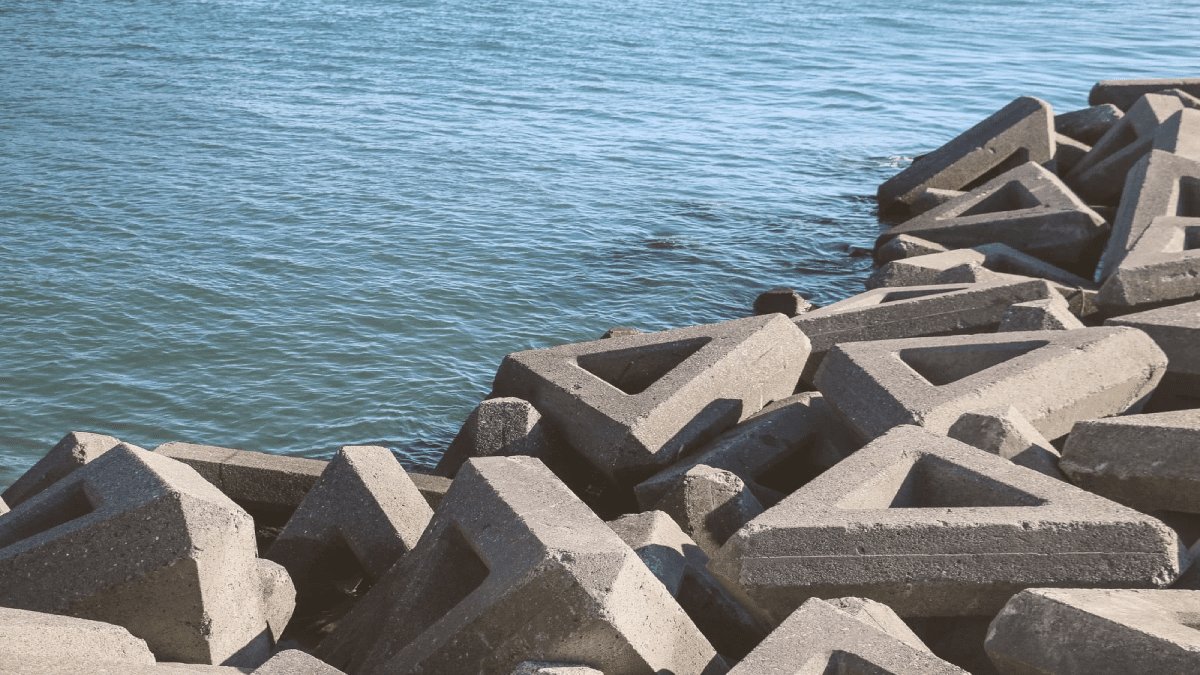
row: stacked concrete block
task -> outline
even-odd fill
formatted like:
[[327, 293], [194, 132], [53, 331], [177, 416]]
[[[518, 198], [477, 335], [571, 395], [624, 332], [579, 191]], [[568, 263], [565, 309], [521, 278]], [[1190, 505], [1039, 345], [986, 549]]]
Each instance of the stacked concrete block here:
[[998, 611], [1013, 594], [1029, 586], [1162, 588], [1175, 580], [1186, 561], [1176, 533], [1158, 520], [954, 440], [911, 426], [900, 426], [878, 438], [736, 532], [708, 567], [744, 605], [770, 624], [778, 624], [809, 598], [864, 597], [886, 604], [902, 617], [986, 615]]
[[118, 439], [106, 435], [74, 431], [69, 433], [32, 467], [3, 492], [0, 497], [11, 508], [15, 507], [40, 492], [78, 468], [92, 461], [120, 443]]
[[986, 643], [988, 654], [1003, 674], [1050, 673], [1057, 675], [1115, 675], [1129, 673], [1200, 673], [1200, 632], [1197, 628], [1200, 611], [1200, 591], [1172, 590], [1045, 589], [1028, 589], [1013, 597], [991, 624]]
[[959, 284], [964, 283], [973, 284], [986, 283], [990, 284], [1001, 283], [1015, 283], [1029, 279], [1025, 277], [995, 272], [978, 263], [972, 262], [952, 267], [938, 274], [934, 281], [935, 284]]
[[802, 374], [804, 382], [812, 382], [819, 367], [831, 348], [846, 343], [935, 335], [995, 332], [1007, 307], [1015, 303], [1051, 298], [1056, 290], [1045, 280], [1028, 280], [1016, 283], [932, 285], [873, 289], [798, 317], [794, 321], [811, 342], [812, 352]]
[[1200, 159], [1200, 109], [1184, 108], [1171, 116], [1156, 130], [1152, 149], [1168, 152], [1193, 159]]
[[1117, 269], [1105, 282], [1097, 298], [1102, 307], [1109, 311], [1127, 311], [1131, 309], [1194, 298], [1200, 295], [1200, 217], [1174, 217], [1160, 216], [1152, 220], [1140, 237], [1129, 249]]
[[1123, 326], [1136, 328], [1148, 334], [1169, 358], [1167, 372], [1163, 377], [1160, 389], [1185, 395], [1200, 396], [1200, 300], [1111, 318], [1105, 321], [1105, 326]]
[[1056, 153], [1054, 162], [1057, 175], [1066, 175], [1090, 152], [1091, 146], [1060, 133], [1056, 137]]
[[909, 207], [909, 211], [912, 217], [919, 215], [939, 206], [965, 193], [960, 190], [946, 190], [934, 188], [927, 188], [921, 192]]
[[727, 666], [662, 584], [628, 546], [537, 459], [525, 457], [489, 457], [466, 462], [417, 546], [376, 583], [317, 649], [316, 657], [351, 673], [509, 673], [522, 661], [585, 663], [610, 675], [667, 671], [682, 675], [725, 672]]
[[104, 666], [153, 666], [156, 660], [143, 640], [135, 637], [122, 627], [102, 622], [25, 610], [0, 607], [0, 672], [15, 673], [38, 670], [54, 672], [69, 668], [83, 669]]
[[1061, 467], [1075, 484], [1097, 494], [1145, 512], [1164, 510], [1200, 513], [1200, 410], [1177, 411], [1125, 416], [1102, 420], [1083, 421], [1075, 425], [1064, 447]]
[[413, 472], [408, 472], [408, 476], [432, 510], [436, 510], [442, 499], [448, 490], [452, 480], [448, 478]]
[[881, 264], [897, 260], [936, 253], [944, 252], [948, 250], [945, 246], [909, 235], [900, 235], [888, 241], [884, 246], [876, 248], [874, 253], [876, 261]]
[[278, 652], [258, 668], [252, 671], [252, 675], [344, 675], [341, 671], [302, 651], [292, 649]]
[[946, 432], [949, 437], [1059, 480], [1066, 480], [1059, 468], [1060, 454], [1053, 446], [1017, 409], [1010, 406], [999, 406], [994, 408], [965, 413]]
[[730, 675], [757, 675], [763, 673], [819, 674], [824, 673], [865, 673], [893, 675], [966, 675], [965, 671], [936, 657], [926, 649], [914, 645], [821, 599], [813, 598], [804, 603], [768, 636], [761, 645], [730, 671]]
[[1084, 259], [1088, 248], [1101, 241], [1109, 229], [1103, 217], [1090, 208], [1056, 176], [1037, 163], [1029, 162], [1015, 167], [967, 193], [888, 230], [877, 239], [877, 248], [885, 245], [893, 237], [906, 234], [937, 242], [950, 248], [965, 248], [987, 243], [1001, 243], [1060, 267], [1077, 267]]
[[1004, 244], [992, 243], [973, 247], [893, 261], [883, 265], [869, 277], [866, 284], [868, 288], [925, 285], [937, 283], [940, 275], [950, 269], [965, 264], [975, 263], [999, 273], [1045, 279], [1063, 288], [1096, 288], [1093, 282], [1056, 267]]
[[684, 473], [681, 478], [653, 507], [667, 513], [696, 543], [709, 557], [713, 556], [733, 533], [762, 512], [763, 507], [737, 475], [729, 471], [697, 463]]
[[956, 190], [969, 190], [1014, 167], [1029, 162], [1041, 164], [1052, 161], [1055, 153], [1052, 108], [1046, 102], [1030, 97], [1021, 97], [935, 151], [915, 161], [907, 168], [881, 185], [877, 196], [882, 209], [886, 210], [910, 206], [923, 191], [929, 188]]
[[1104, 103], [1079, 110], [1058, 114], [1055, 118], [1055, 131], [1059, 134], [1069, 137], [1090, 146], [1094, 145], [1114, 125], [1125, 115], [1121, 109], [1110, 103]]
[[1076, 421], [1139, 411], [1167, 369], [1167, 357], [1144, 332], [1126, 328], [1102, 327], [1063, 331], [1037, 331], [837, 344], [828, 354], [816, 376], [816, 385], [863, 439], [872, 439], [899, 424], [916, 424], [943, 434], [965, 413], [1010, 404], [1051, 441], [1067, 434]]
[[494, 380], [493, 396], [515, 396], [531, 402], [566, 438], [570, 445], [619, 484], [629, 488], [757, 411], [770, 402], [792, 395], [811, 348], [808, 340], [787, 317], [773, 314], [714, 324], [515, 353], [505, 357]]
[[267, 618], [285, 614], [267, 594], [284, 582], [273, 564], [256, 559], [253, 522], [249, 515], [192, 469], [166, 457], [122, 443], [24, 503], [0, 520], [0, 605], [91, 619], [122, 626], [147, 643], [158, 659], [224, 665], [258, 665], [270, 654], [273, 628]]
[[779, 313], [792, 318], [813, 308], [813, 304], [795, 291], [786, 287], [777, 287], [760, 294], [753, 303], [753, 311], [755, 315]]
[[452, 478], [464, 462], [471, 457], [510, 455], [521, 455], [539, 457], [544, 461], [553, 448], [552, 435], [539, 412], [527, 401], [512, 397], [502, 397], [484, 400], [472, 411], [434, 470], [435, 475]]
[[610, 522], [609, 526], [639, 557], [664, 585], [719, 653], [734, 660], [741, 659], [762, 640], [768, 631], [717, 582], [706, 569], [709, 558], [670, 516], [660, 511], [650, 511], [638, 514], [629, 514]]
[[603, 672], [587, 666], [575, 664], [536, 662], [522, 662], [512, 671], [511, 675], [604, 675]]
[[1086, 327], [1083, 323], [1071, 313], [1069, 304], [1061, 295], [1047, 299], [1013, 304], [1006, 310], [997, 332], [1011, 332], [1049, 330], [1072, 330]]
[[1188, 93], [1192, 96], [1200, 96], [1200, 78], [1178, 78], [1170, 79], [1111, 80], [1096, 83], [1090, 92], [1088, 102], [1091, 107], [1110, 103], [1121, 110], [1129, 110], [1143, 95], [1173, 89]]

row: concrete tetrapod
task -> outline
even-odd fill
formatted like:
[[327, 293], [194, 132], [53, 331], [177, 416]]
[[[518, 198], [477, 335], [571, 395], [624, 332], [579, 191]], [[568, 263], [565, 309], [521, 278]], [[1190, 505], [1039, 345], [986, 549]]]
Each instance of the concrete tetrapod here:
[[1053, 298], [1013, 304], [1006, 310], [997, 332], [1012, 332], [1050, 330], [1068, 330], [1085, 328], [1084, 324], [1070, 312], [1070, 308], [1066, 300], [1059, 296]]
[[268, 623], [268, 615], [285, 621], [291, 607], [274, 607], [273, 595], [292, 586], [274, 563], [256, 558], [253, 521], [250, 516], [193, 470], [174, 460], [122, 443], [24, 503], [0, 519], [0, 605], [74, 616], [120, 625], [145, 641], [158, 659], [199, 663], [256, 666], [269, 656], [275, 628]]
[[45, 455], [0, 495], [10, 508], [15, 507], [80, 467], [95, 459], [122, 442], [110, 436], [85, 432], [71, 431]]
[[783, 673], [799, 675], [853, 674], [888, 675], [969, 675], [963, 670], [936, 657], [927, 650], [886, 632], [872, 621], [867, 621], [850, 614], [829, 602], [814, 598], [805, 602], [780, 625], [750, 654], [731, 671], [729, 675], [758, 675], [766, 673]]
[[989, 656], [1003, 675], [1127, 675], [1131, 673], [1200, 673], [1200, 632], [1196, 628], [1200, 614], [1200, 591], [1181, 590], [1037, 589], [1024, 590], [1012, 598], [992, 622], [985, 644]]
[[123, 627], [101, 622], [38, 612], [0, 607], [0, 671], [6, 674], [40, 670], [48, 672], [71, 667], [84, 668], [104, 665], [119, 666], [153, 666], [156, 660], [144, 641], [133, 636]]
[[468, 417], [435, 468], [434, 474], [442, 477], [453, 478], [461, 464], [471, 457], [506, 455], [518, 455], [533, 456], [546, 461], [546, 454], [552, 450], [550, 435], [540, 413], [527, 401], [512, 397], [502, 397], [483, 400]]
[[733, 532], [763, 512], [763, 507], [738, 476], [727, 470], [713, 468], [703, 464], [697, 464], [683, 474], [680, 481], [653, 507], [668, 514], [679, 526], [709, 556], [714, 555]]
[[967, 263], [977, 263], [996, 272], [1045, 279], [1065, 287], [1090, 289], [1095, 287], [1094, 283], [1015, 249], [1005, 244], [991, 243], [968, 248], [908, 258], [887, 263], [873, 273], [866, 282], [867, 288], [929, 285], [935, 283], [939, 275], [953, 267]]
[[1160, 216], [1152, 220], [1140, 237], [1127, 252], [1117, 269], [1105, 282], [1100, 291], [1098, 301], [1103, 309], [1111, 313], [1127, 312], [1140, 306], [1150, 306], [1166, 302], [1190, 299], [1200, 295], [1200, 217], [1172, 217]]
[[815, 379], [818, 388], [864, 440], [874, 438], [899, 424], [916, 424], [943, 434], [966, 412], [1010, 404], [1050, 441], [1068, 433], [1076, 421], [1139, 411], [1167, 369], [1167, 357], [1144, 332], [1127, 328], [1100, 327], [1060, 331], [1010, 332], [986, 335], [934, 337], [839, 344], [829, 351]]
[[977, 616], [997, 612], [1014, 593], [1031, 586], [1160, 588], [1173, 582], [1187, 561], [1176, 533], [1156, 519], [959, 442], [915, 427], [899, 426], [867, 445], [735, 533], [708, 567], [746, 607], [774, 626], [811, 597], [861, 596], [886, 604], [902, 617]]
[[1127, 326], [1142, 330], [1150, 336], [1169, 358], [1167, 373], [1163, 377], [1160, 388], [1200, 397], [1200, 300], [1141, 312], [1105, 320], [1105, 326]]
[[465, 463], [419, 543], [368, 592], [317, 649], [315, 656], [354, 675], [382, 673], [507, 673], [525, 660], [590, 664], [608, 675], [647, 674], [666, 671], [681, 675], [724, 673], [727, 666], [662, 584], [629, 547], [538, 460], [526, 457], [475, 458]]
[[947, 433], [948, 437], [1009, 460], [1017, 464], [1060, 480], [1066, 480], [1059, 468], [1060, 454], [1046, 438], [1026, 420], [1020, 412], [1011, 406], [999, 406], [994, 408], [965, 413], [950, 427]]
[[772, 402], [791, 395], [810, 351], [809, 341], [786, 316], [774, 314], [713, 324], [514, 353], [507, 355], [496, 372], [492, 396], [514, 396], [530, 402], [564, 435], [571, 446], [617, 482], [628, 489], [661, 468], [674, 462], [685, 450], [693, 449]]

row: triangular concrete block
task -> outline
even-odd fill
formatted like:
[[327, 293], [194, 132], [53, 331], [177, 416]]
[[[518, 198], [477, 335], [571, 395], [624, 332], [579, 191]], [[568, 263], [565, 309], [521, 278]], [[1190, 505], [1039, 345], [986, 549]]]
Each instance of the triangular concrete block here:
[[493, 396], [513, 396], [531, 402], [588, 461], [628, 488], [676, 460], [685, 450], [693, 449], [771, 402], [791, 395], [811, 349], [808, 339], [785, 316], [774, 314], [713, 324], [515, 353], [504, 357], [493, 384]]
[[1074, 266], [1080, 263], [1087, 248], [1106, 234], [1108, 227], [1103, 218], [1083, 202], [1055, 175], [1038, 164], [1031, 162], [1014, 168], [967, 193], [883, 233], [875, 243], [878, 249], [898, 235], [911, 235], [953, 248], [966, 248], [985, 243], [1004, 243], [1017, 250], [1059, 266]]
[[52, 449], [11, 485], [0, 496], [11, 507], [15, 507], [40, 492], [78, 468], [102, 455], [110, 449], [118, 445], [122, 442], [114, 437], [93, 433], [72, 431], [56, 444]]
[[906, 339], [839, 344], [829, 351], [815, 379], [818, 389], [864, 439], [872, 439], [900, 424], [918, 424], [938, 433], [946, 433], [962, 414], [980, 409], [1012, 404], [1045, 437], [1052, 440], [1068, 433], [1075, 421], [1138, 411], [1168, 368], [1166, 355], [1146, 334], [1134, 329], [1086, 328], [1066, 331], [1038, 331]]
[[777, 624], [809, 597], [859, 596], [882, 602], [902, 616], [976, 616], [997, 612], [1016, 591], [1035, 586], [1156, 588], [1168, 585], [1180, 574], [1182, 550], [1176, 533], [1158, 520], [954, 440], [911, 426], [901, 426], [880, 437], [736, 532], [708, 566], [732, 593], [771, 624]]
[[1012, 332], [1046, 330], [1070, 330], [1086, 327], [1078, 318], [1071, 313], [1069, 304], [1062, 296], [1049, 299], [1014, 304], [1007, 308], [997, 332]]
[[1153, 219], [1119, 265], [1115, 273], [1108, 277], [1100, 291], [1098, 300], [1103, 310], [1112, 311], [1188, 299], [1200, 295], [1200, 217], [1178, 217], [1162, 216]]

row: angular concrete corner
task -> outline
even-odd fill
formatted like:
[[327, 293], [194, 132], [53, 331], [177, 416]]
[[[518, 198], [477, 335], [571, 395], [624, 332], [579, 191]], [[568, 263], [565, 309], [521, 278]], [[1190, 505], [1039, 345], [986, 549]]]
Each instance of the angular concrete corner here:
[[1072, 314], [1066, 300], [1060, 296], [1046, 299], [1013, 304], [1006, 310], [997, 332], [1011, 332], [1053, 330], [1069, 330], [1085, 328], [1084, 324]]
[[887, 242], [884, 246], [876, 248], [874, 252], [876, 261], [881, 265], [896, 260], [948, 251], [945, 246], [909, 235], [900, 235]]
[[134, 637], [125, 628], [107, 623], [32, 611], [0, 607], [0, 672], [13, 673], [44, 669], [46, 673], [73, 668], [84, 669], [105, 666], [154, 666], [155, 659], [144, 640]]
[[296, 588], [285, 567], [269, 560], [258, 558], [257, 563], [261, 594], [263, 613], [271, 636], [272, 644], [278, 643], [296, 608]]
[[1056, 175], [1062, 176], [1067, 175], [1090, 150], [1091, 146], [1060, 133], [1056, 133], [1056, 153], [1054, 162]]
[[1200, 591], [1172, 590], [1049, 589], [1038, 588], [1023, 591], [1012, 598], [991, 624], [986, 641], [988, 655], [1002, 673], [1052, 673], [1056, 675], [1100, 675], [1132, 673], [1200, 673], [1200, 632], [1196, 628], [1200, 610]]
[[444, 477], [428, 475], [414, 472], [406, 472], [409, 478], [417, 488], [431, 509], [436, 510], [451, 484], [452, 480]]
[[901, 425], [855, 453], [734, 534], [708, 568], [742, 603], [771, 624], [778, 624], [809, 598], [864, 597], [886, 604], [902, 617], [980, 616], [998, 611], [1014, 592], [1036, 586], [1156, 588], [1168, 585], [1180, 574], [1182, 549], [1176, 533], [1158, 520], [954, 440], [914, 427]]
[[1017, 410], [1011, 406], [999, 406], [994, 408], [965, 413], [950, 427], [947, 433], [948, 437], [1011, 461], [1016, 464], [1060, 480], [1067, 480], [1059, 468], [1060, 454], [1046, 438]]
[[341, 671], [304, 652], [297, 650], [284, 650], [274, 655], [261, 666], [253, 671], [251, 675], [345, 675]]
[[1061, 331], [1038, 331], [891, 340], [840, 344], [830, 350], [815, 378], [817, 387], [863, 439], [873, 439], [899, 424], [916, 424], [938, 433], [945, 433], [964, 413], [1010, 404], [1047, 438], [1053, 440], [1068, 433], [1079, 420], [1139, 411], [1167, 369], [1167, 357], [1149, 337], [1139, 330], [1104, 327]]
[[679, 526], [709, 556], [713, 556], [734, 532], [763, 512], [763, 507], [738, 476], [729, 471], [697, 463], [684, 473], [681, 480], [658, 501], [654, 508], [668, 514]]
[[379, 673], [507, 673], [526, 660], [588, 664], [610, 675], [667, 671], [682, 675], [726, 672], [723, 660], [637, 555], [538, 460], [526, 457], [475, 458], [465, 463], [418, 545], [382, 577], [319, 646], [315, 656], [356, 675]]
[[1093, 146], [1117, 122], [1124, 116], [1122, 109], [1110, 103], [1104, 103], [1079, 110], [1058, 114], [1055, 118], [1055, 129], [1057, 133], [1070, 137], [1089, 146]]
[[968, 263], [976, 263], [996, 272], [1013, 275], [1045, 279], [1064, 287], [1092, 289], [1096, 287], [1094, 283], [1015, 249], [1005, 244], [993, 243], [935, 254], [913, 257], [888, 263], [871, 275], [867, 282], [868, 288], [928, 285], [936, 283], [940, 274], [956, 266]]
[[824, 601], [830, 605], [858, 620], [880, 630], [894, 638], [909, 645], [918, 650], [930, 651], [927, 647], [908, 625], [889, 607], [883, 604], [866, 598], [846, 597], [828, 599]]
[[1126, 326], [1141, 330], [1150, 336], [1169, 358], [1167, 372], [1163, 377], [1160, 388], [1194, 395], [1200, 391], [1200, 300], [1126, 315], [1106, 320], [1105, 326]]
[[1089, 94], [1089, 105], [1093, 106], [1111, 104], [1122, 110], [1127, 110], [1137, 102], [1144, 95], [1177, 88], [1194, 96], [1200, 96], [1200, 78], [1178, 78], [1176, 79], [1147, 79], [1102, 81], [1095, 84]]
[[1108, 277], [1101, 289], [1098, 300], [1106, 311], [1128, 311], [1132, 308], [1188, 299], [1200, 296], [1200, 217], [1169, 217], [1161, 216], [1153, 219], [1127, 253], [1114, 273]]
[[506, 356], [497, 373], [493, 388], [493, 396], [513, 396], [529, 401], [564, 435], [571, 446], [614, 480], [629, 488], [655, 472], [771, 402], [791, 395], [810, 351], [809, 341], [788, 318], [775, 314], [707, 325], [516, 353]]
[[467, 459], [474, 457], [506, 455], [521, 455], [537, 457], [544, 461], [552, 446], [550, 434], [539, 412], [527, 401], [512, 396], [483, 400], [469, 416], [437, 465], [434, 471], [435, 475], [452, 478]]
[[44, 456], [0, 495], [9, 508], [13, 508], [40, 492], [78, 468], [97, 458], [110, 449], [122, 442], [110, 436], [85, 432], [72, 431], [61, 440]]
[[798, 608], [749, 655], [731, 671], [729, 675], [759, 675], [765, 673], [795, 673], [799, 675], [842, 673], [867, 673], [882, 675], [970, 675], [961, 669], [936, 657], [929, 651], [898, 638], [867, 621], [862, 620], [821, 599], [812, 598]]

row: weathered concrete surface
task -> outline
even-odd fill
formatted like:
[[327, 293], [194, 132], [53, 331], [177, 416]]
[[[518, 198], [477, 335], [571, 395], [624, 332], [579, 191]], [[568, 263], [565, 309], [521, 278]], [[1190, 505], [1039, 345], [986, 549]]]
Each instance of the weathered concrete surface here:
[[781, 313], [789, 317], [793, 317], [808, 311], [813, 308], [813, 304], [795, 291], [786, 287], [775, 287], [757, 296], [753, 304], [753, 311], [755, 315], [762, 315], [776, 313]]
[[1004, 675], [1047, 673], [1058, 675], [1123, 675], [1131, 673], [1200, 673], [1200, 632], [1195, 628], [1200, 614], [1200, 591], [1173, 590], [1039, 589], [1024, 590], [1012, 598], [992, 623], [986, 642], [987, 653]]
[[948, 429], [947, 436], [971, 446], [1009, 460], [1016, 464], [1060, 480], [1067, 480], [1059, 468], [1060, 454], [1053, 446], [1017, 409], [1007, 405], [965, 413]]
[[1174, 114], [1161, 124], [1156, 131], [1152, 148], [1158, 150], [1165, 151], [1192, 159], [1200, 159], [1200, 109], [1184, 108]]
[[24, 503], [0, 519], [0, 605], [115, 623], [144, 640], [158, 659], [225, 665], [257, 665], [269, 655], [272, 638], [263, 596], [280, 581], [266, 578], [256, 556], [252, 518], [190, 467], [165, 457], [122, 443]]
[[1105, 321], [1105, 326], [1124, 326], [1136, 328], [1148, 334], [1169, 358], [1167, 372], [1163, 377], [1160, 388], [1178, 393], [1200, 396], [1200, 300], [1116, 317]]
[[737, 475], [729, 471], [697, 463], [684, 473], [681, 479], [655, 504], [655, 508], [668, 514], [686, 534], [690, 536], [705, 554], [712, 557], [734, 532], [763, 512], [763, 507]]
[[1056, 115], [1054, 120], [1056, 132], [1074, 139], [1089, 146], [1093, 145], [1117, 122], [1125, 115], [1121, 109], [1110, 103], [1104, 103], [1079, 110], [1063, 113]]
[[273, 645], [278, 643], [296, 608], [296, 588], [285, 567], [269, 560], [256, 558], [262, 610]]
[[97, 458], [110, 449], [122, 442], [110, 436], [85, 432], [71, 431], [44, 456], [2, 493], [0, 497], [11, 508], [15, 507], [80, 467]]
[[1038, 331], [962, 336], [935, 337], [839, 344], [830, 350], [816, 376], [816, 384], [828, 401], [864, 439], [874, 438], [899, 424], [916, 424], [943, 434], [965, 413], [1010, 404], [1047, 438], [1053, 440], [1068, 433], [1076, 421], [1139, 411], [1167, 369], [1167, 357], [1144, 332], [1126, 328], [1103, 327], [1063, 331]]
[[909, 207], [911, 217], [917, 216], [941, 205], [953, 199], [966, 193], [960, 190], [946, 190], [934, 188], [929, 188], [922, 191]]
[[896, 260], [948, 251], [945, 246], [909, 235], [899, 235], [882, 246], [875, 249], [875, 259], [880, 265]]
[[978, 616], [998, 611], [1013, 593], [1030, 586], [1162, 588], [1175, 580], [1186, 561], [1176, 533], [1158, 520], [954, 440], [911, 426], [899, 426], [855, 453], [735, 533], [708, 567], [746, 607], [774, 625], [811, 597], [863, 596], [888, 605], [900, 616]]
[[1026, 162], [1045, 163], [1053, 159], [1055, 152], [1052, 109], [1048, 103], [1032, 97], [1021, 97], [933, 152], [918, 160], [879, 187], [877, 197], [882, 210], [911, 205], [924, 189], [969, 190], [988, 181], [992, 177]]
[[604, 673], [591, 667], [574, 664], [538, 662], [527, 661], [520, 664], [512, 671], [511, 675], [605, 675]]
[[635, 491], [642, 510], [650, 509], [680, 482], [689, 469], [701, 464], [729, 471], [740, 478], [762, 505], [771, 506], [863, 445], [818, 392], [804, 392], [773, 403], [702, 448], [636, 486]]
[[1170, 79], [1109, 80], [1096, 83], [1089, 94], [1089, 105], [1094, 106], [1111, 104], [1122, 110], [1127, 110], [1146, 94], [1176, 89], [1186, 92], [1194, 96], [1200, 96], [1200, 78], [1179, 78]]
[[1067, 175], [1091, 149], [1091, 146], [1060, 133], [1056, 137], [1056, 151], [1054, 163], [1056, 168], [1055, 173], [1060, 176]]
[[1085, 258], [1088, 248], [1099, 242], [1109, 230], [1106, 221], [1078, 197], [1056, 176], [1037, 163], [1029, 162], [1015, 167], [965, 194], [890, 229], [877, 237], [876, 248], [881, 247], [898, 235], [907, 234], [939, 243], [950, 248], [965, 248], [987, 243], [1001, 243], [1060, 267], [1078, 266]]
[[1086, 327], [1083, 323], [1071, 313], [1068, 302], [1060, 296], [1047, 299], [1013, 304], [1006, 310], [997, 332], [1011, 332], [1049, 330], [1072, 330]]
[[442, 499], [448, 490], [452, 481], [446, 477], [428, 475], [414, 472], [407, 472], [409, 478], [417, 488], [432, 510], [436, 510]]
[[775, 314], [714, 324], [515, 353], [505, 357], [495, 377], [493, 396], [515, 396], [531, 402], [566, 438], [570, 445], [611, 478], [628, 488], [675, 461], [684, 451], [694, 449], [771, 402], [791, 395], [810, 351], [809, 341], [788, 318]]
[[434, 471], [435, 475], [452, 478], [467, 459], [473, 457], [508, 455], [521, 455], [537, 457], [545, 461], [553, 446], [551, 434], [538, 411], [528, 401], [512, 397], [501, 397], [483, 400], [468, 417], [461, 429], [439, 461]]
[[1100, 291], [1098, 299], [1102, 309], [1109, 312], [1128, 311], [1132, 308], [1188, 299], [1200, 296], [1200, 217], [1177, 217], [1161, 216], [1153, 219], [1127, 253], [1115, 272], [1107, 278]]
[[1164, 510], [1200, 513], [1200, 410], [1177, 411], [1125, 416], [1101, 420], [1081, 421], [1075, 425], [1064, 447], [1061, 468], [1079, 487], [1145, 512]]
[[681, 675], [726, 672], [726, 665], [662, 584], [627, 545], [537, 459], [524, 457], [473, 458], [464, 465], [419, 543], [368, 592], [317, 649], [315, 656], [350, 673], [508, 673], [524, 660], [585, 663], [612, 675], [669, 671]]
[[1007, 307], [1014, 303], [1050, 298], [1056, 290], [1045, 280], [1030, 280], [1017, 283], [934, 285], [873, 289], [793, 319], [810, 341], [812, 352], [801, 376], [804, 381], [813, 382], [818, 369], [832, 347], [845, 343], [961, 333], [991, 333], [997, 329]]
[[893, 261], [883, 265], [870, 276], [866, 282], [867, 288], [930, 285], [935, 283], [943, 272], [963, 264], [976, 263], [998, 273], [1045, 279], [1063, 287], [1090, 289], [1097, 288], [1094, 283], [1004, 244], [994, 243]]
[[904, 621], [888, 606], [870, 599], [854, 597], [829, 598], [825, 602], [857, 620], [867, 624], [916, 649], [926, 651], [931, 651]]
[[154, 666], [155, 659], [144, 640], [134, 637], [125, 628], [107, 623], [32, 611], [0, 607], [0, 673], [18, 673], [28, 670], [45, 670], [50, 673], [58, 669], [71, 668], [83, 669], [100, 665]]
[[835, 673], [867, 673], [883, 675], [967, 675], [965, 671], [936, 657], [928, 651], [901, 640], [867, 621], [860, 620], [828, 602], [813, 597], [798, 608], [749, 655], [731, 671], [729, 675], [758, 675], [766, 673], [784, 673], [801, 675]]
[[252, 675], [344, 675], [343, 672], [302, 651], [292, 649], [279, 652], [273, 656], [261, 666], [252, 672]]
[[768, 630], [730, 595], [711, 575], [706, 568], [709, 558], [670, 516], [661, 511], [648, 511], [643, 513], [626, 515], [608, 523], [611, 528], [639, 557], [664, 585], [718, 652], [732, 660], [740, 660], [764, 638]]

